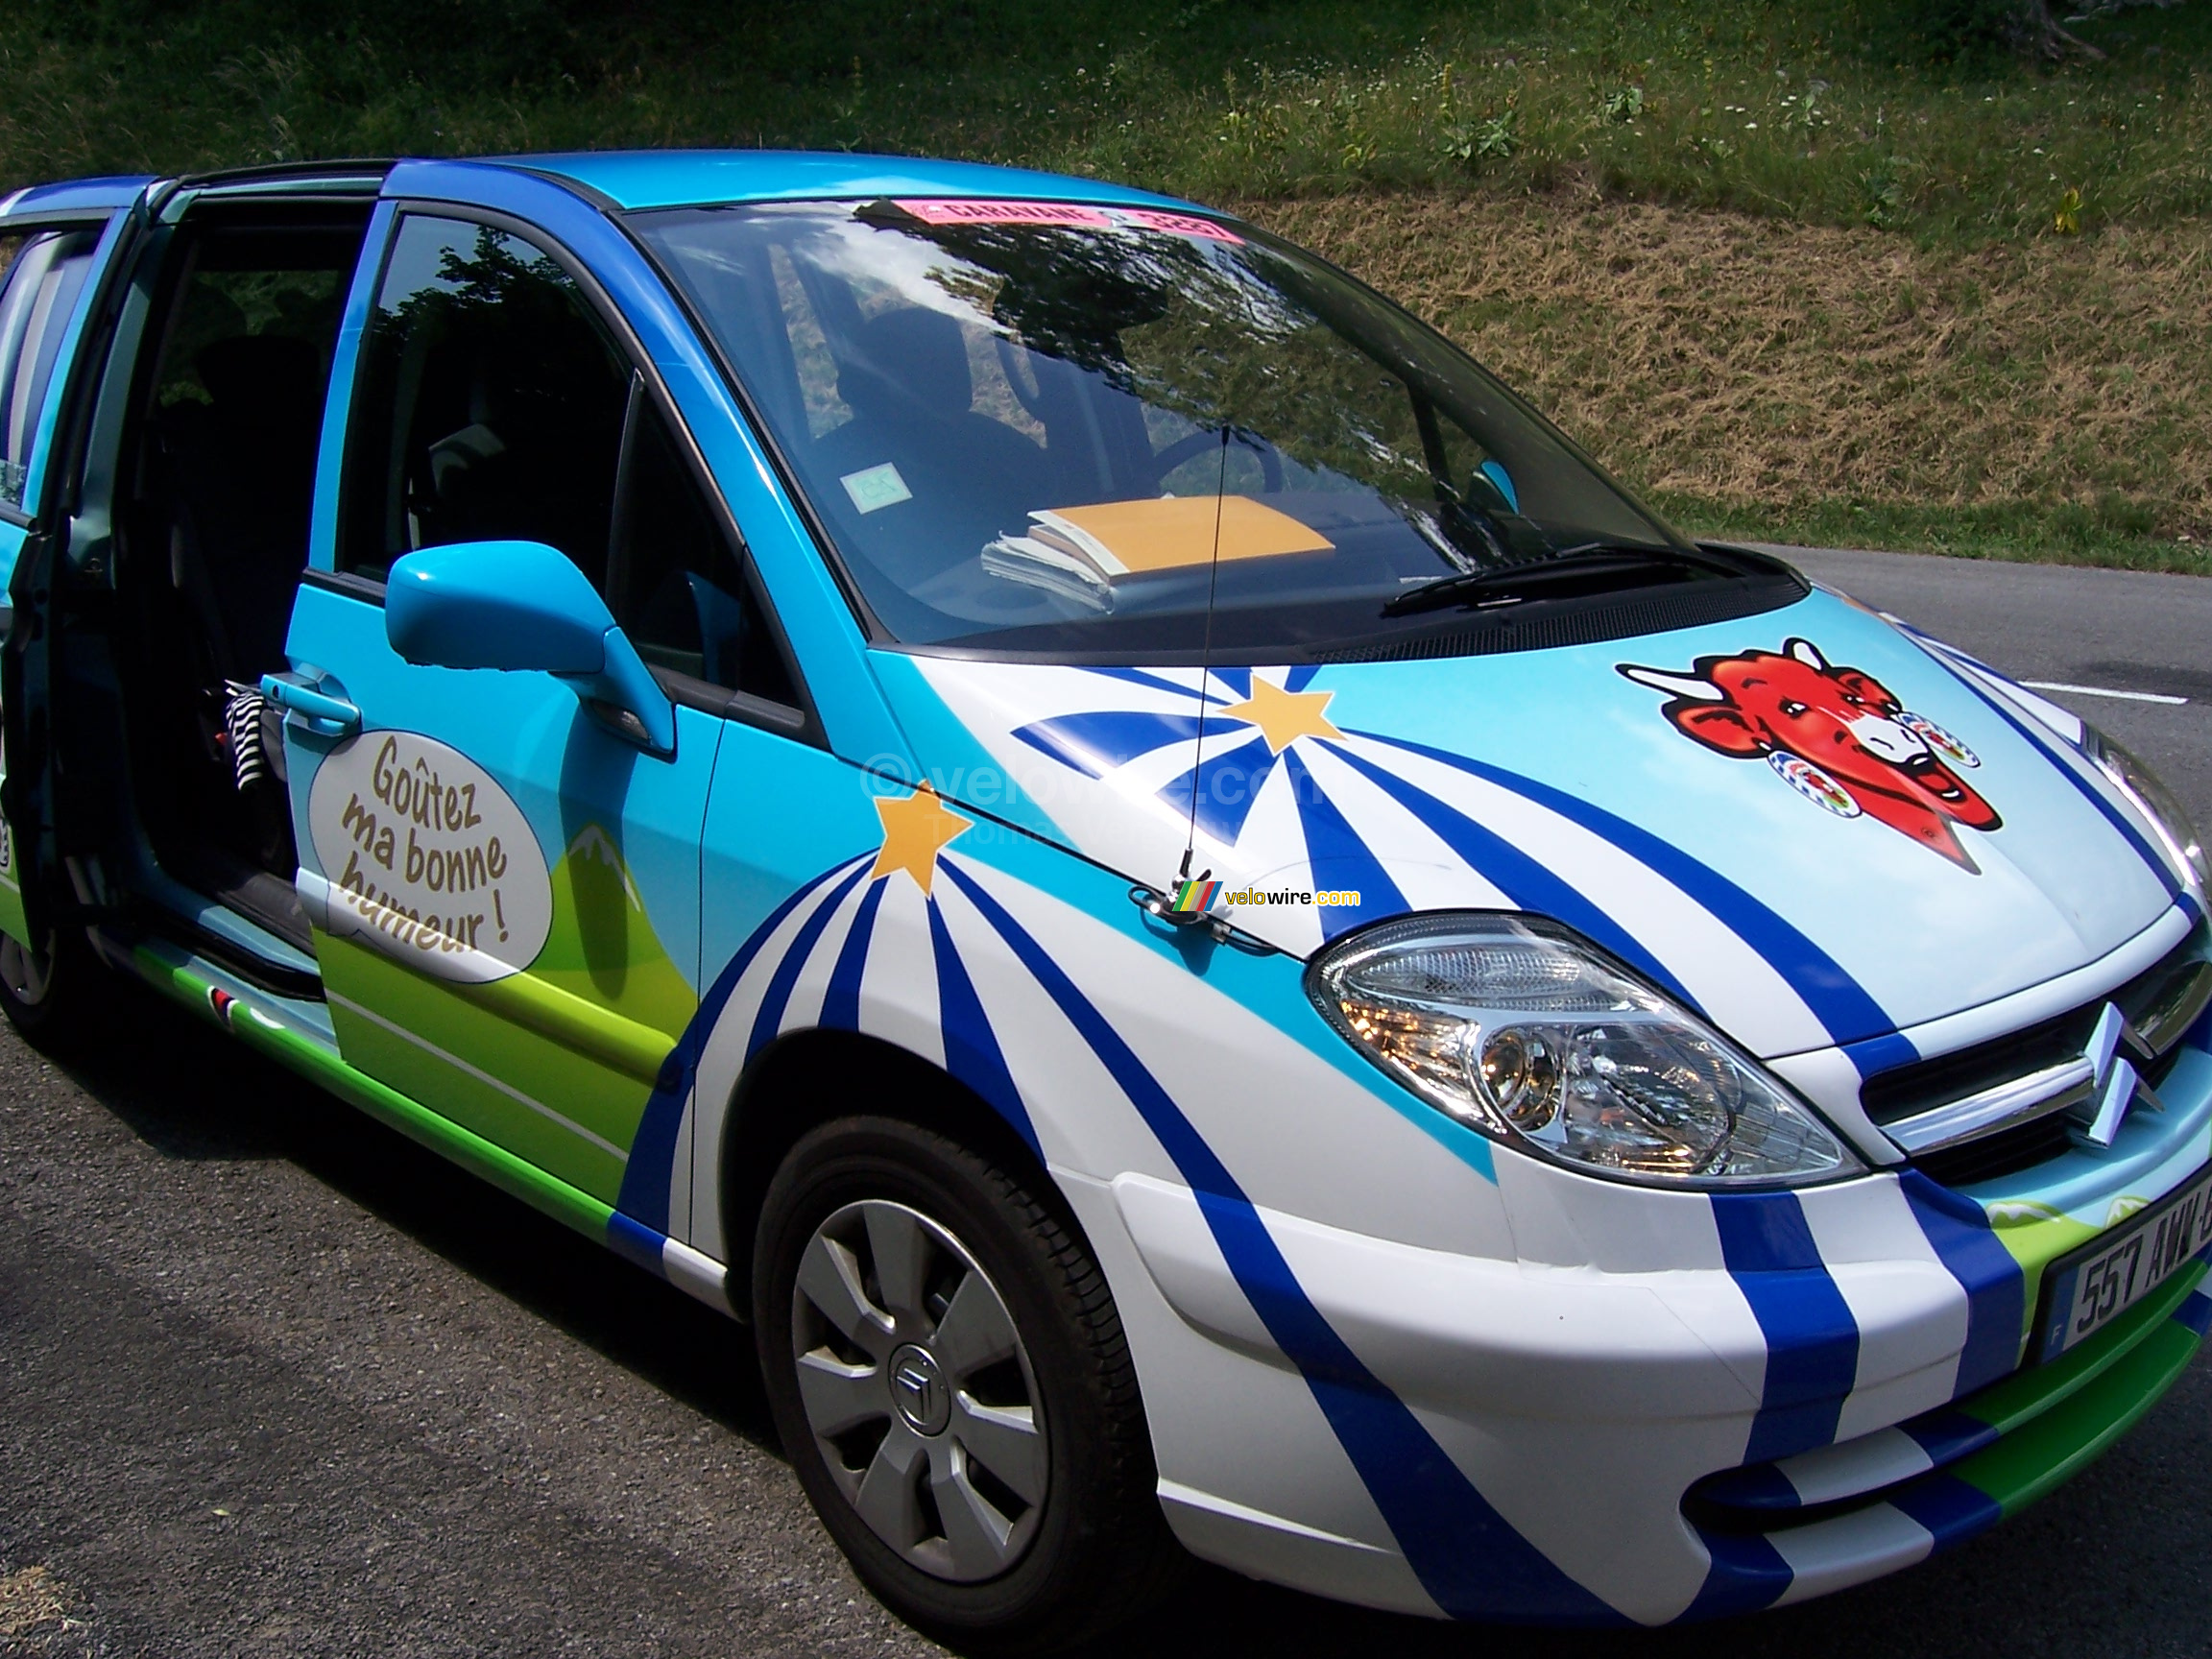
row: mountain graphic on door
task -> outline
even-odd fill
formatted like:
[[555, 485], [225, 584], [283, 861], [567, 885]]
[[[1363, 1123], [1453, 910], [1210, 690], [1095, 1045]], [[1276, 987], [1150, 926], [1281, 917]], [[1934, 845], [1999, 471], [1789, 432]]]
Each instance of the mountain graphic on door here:
[[619, 1188], [627, 1153], [663, 1064], [697, 1007], [697, 996], [661, 944], [613, 833], [595, 822], [579, 830], [549, 873], [550, 920], [544, 945], [522, 970], [483, 983], [434, 978], [353, 939], [321, 936], [318, 945], [343, 1050], [364, 1070], [581, 1190], [611, 1203]]
[[553, 896], [552, 925], [545, 944], [529, 970], [531, 976], [674, 1039], [682, 1034], [698, 1002], [697, 995], [662, 946], [614, 839], [604, 827], [592, 822], [577, 832], [550, 874]]

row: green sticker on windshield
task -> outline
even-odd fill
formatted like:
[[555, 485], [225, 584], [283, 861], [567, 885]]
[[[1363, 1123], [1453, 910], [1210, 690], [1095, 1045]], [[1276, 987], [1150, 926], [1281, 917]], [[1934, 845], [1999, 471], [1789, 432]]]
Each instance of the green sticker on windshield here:
[[864, 515], [911, 499], [912, 493], [894, 464], [885, 463], [844, 475], [840, 481], [859, 512]]

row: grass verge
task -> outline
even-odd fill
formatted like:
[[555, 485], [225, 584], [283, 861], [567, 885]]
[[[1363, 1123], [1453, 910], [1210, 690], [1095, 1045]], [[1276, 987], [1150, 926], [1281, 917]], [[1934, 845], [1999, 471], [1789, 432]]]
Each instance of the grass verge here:
[[1684, 532], [1707, 540], [1767, 541], [1812, 547], [1855, 547], [2014, 563], [2061, 564], [2212, 577], [2212, 551], [2198, 544], [2131, 534], [2079, 509], [2045, 510], [2020, 503], [1964, 507], [1808, 501], [1775, 507], [1661, 493], [1651, 499]]
[[2212, 349], [2212, 225], [2198, 223], [2036, 247], [1931, 248], [1878, 231], [1648, 205], [1410, 192], [1240, 204], [1252, 218], [1328, 254], [1424, 315], [1536, 402], [1624, 479], [1694, 527], [1717, 533], [2212, 573], [2199, 547], [2212, 546], [2212, 403], [2200, 394]]
[[2113, 56], [2045, 74], [1966, 41], [1960, 25], [1989, 0], [914, 0], [894, 8], [873, 0], [332, 0], [310, 9], [261, 0], [24, 0], [0, 14], [0, 188], [36, 178], [347, 155], [442, 154], [634, 145], [781, 145], [936, 153], [1106, 175], [1198, 197], [1325, 195], [1384, 187], [1586, 191], [1973, 242], [2164, 223], [2212, 207], [2212, 8], [2138, 9], [2077, 25]]
[[1235, 206], [1334, 255], [1447, 329], [1635, 484], [1700, 529], [2192, 570], [2212, 540], [2212, 5], [2136, 8], [2076, 25], [2113, 57], [2047, 73], [1974, 49], [1958, 28], [1984, 0], [337, 0], [307, 10], [271, 0], [26, 0], [0, 12], [0, 184], [108, 171], [164, 171], [334, 155], [487, 153], [622, 145], [782, 145], [937, 153], [1110, 176]]

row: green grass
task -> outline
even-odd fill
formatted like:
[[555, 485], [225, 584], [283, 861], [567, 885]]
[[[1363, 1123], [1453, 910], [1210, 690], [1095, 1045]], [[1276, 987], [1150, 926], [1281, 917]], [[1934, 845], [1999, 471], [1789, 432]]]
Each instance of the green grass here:
[[591, 7], [577, 1], [397, 0], [294, 9], [272, 0], [31, 2], [0, 17], [0, 180], [104, 170], [178, 168], [342, 154], [439, 154], [579, 146], [759, 143], [936, 152], [1110, 175], [1201, 197], [1292, 195], [1412, 186], [1583, 190], [1972, 240], [2048, 234], [2073, 190], [2080, 227], [2161, 221], [2212, 205], [2212, 118], [2201, 69], [2212, 58], [2209, 10], [2136, 11], [2080, 28], [2113, 48], [2112, 61], [2044, 74], [1989, 52], [1958, 53], [1937, 17], [1986, 0], [1373, 0], [1231, 4], [1226, 0], [947, 0]]
[[2212, 549], [2142, 532], [2139, 517], [2118, 502], [2104, 508], [2010, 503], [1971, 506], [1868, 504], [1816, 499], [1772, 507], [1662, 494], [1652, 500], [1684, 531], [1703, 539], [1770, 541], [1803, 546], [1862, 547], [2005, 562], [2064, 564], [2212, 576]]
[[21, 0], [0, 13], [0, 185], [107, 171], [169, 171], [336, 155], [483, 154], [581, 146], [781, 145], [940, 154], [1101, 175], [1234, 205], [1337, 255], [1443, 326], [1689, 523], [1709, 532], [2198, 570], [2212, 537], [2212, 4], [2136, 9], [2076, 26], [2111, 59], [2042, 70], [1973, 42], [1959, 21], [2004, 0], [341, 0], [306, 9], [271, 0]]

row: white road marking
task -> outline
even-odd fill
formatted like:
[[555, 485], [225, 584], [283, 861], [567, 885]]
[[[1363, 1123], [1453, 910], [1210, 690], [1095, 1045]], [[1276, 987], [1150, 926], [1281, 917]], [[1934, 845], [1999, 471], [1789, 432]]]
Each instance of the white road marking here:
[[2125, 690], [2063, 683], [2022, 681], [2022, 685], [2037, 690], [2055, 691], [2173, 706], [2186, 705], [2190, 700], [2183, 696]]

